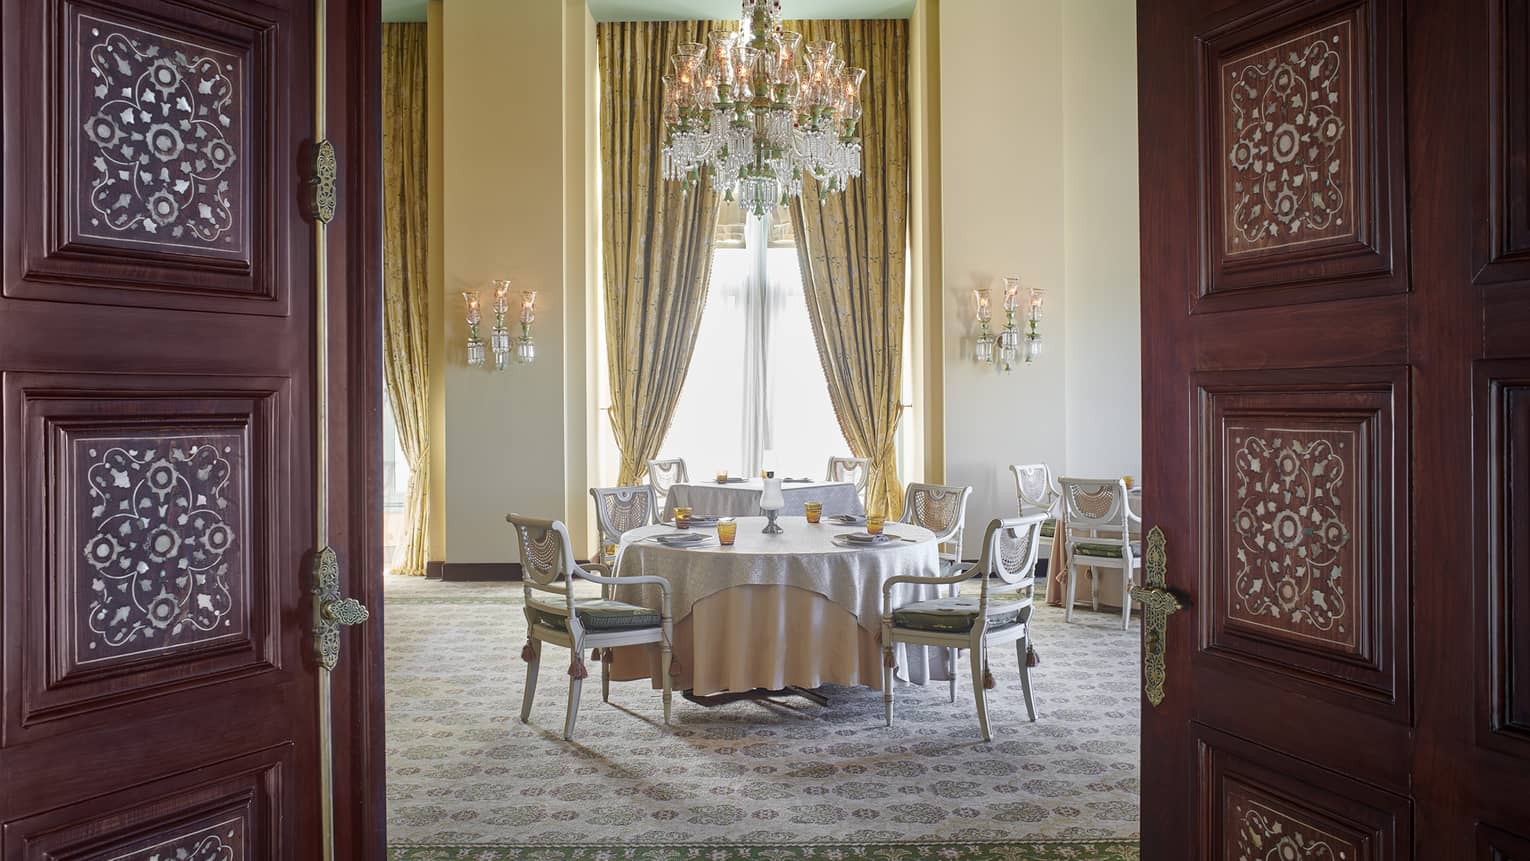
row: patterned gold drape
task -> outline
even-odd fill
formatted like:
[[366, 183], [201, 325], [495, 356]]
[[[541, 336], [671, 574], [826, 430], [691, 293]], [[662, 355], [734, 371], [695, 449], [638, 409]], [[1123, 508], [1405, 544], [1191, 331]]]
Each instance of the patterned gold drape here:
[[656, 456], [669, 427], [690, 362], [706, 297], [719, 199], [703, 182], [699, 192], [685, 194], [680, 183], [665, 181], [659, 164], [663, 139], [661, 78], [679, 44], [705, 41], [707, 31], [728, 26], [701, 21], [601, 23], [597, 26], [600, 102], [603, 268], [612, 426], [621, 457], [619, 484], [628, 485], [641, 481], [648, 460]]
[[427, 205], [426, 24], [396, 23], [383, 25], [384, 282], [384, 375], [400, 447], [411, 471], [406, 503], [403, 541], [393, 565], [395, 573], [419, 575], [426, 573], [429, 442], [427, 351]]
[[903, 493], [897, 470], [896, 437], [900, 416], [907, 217], [909, 195], [908, 22], [904, 20], [816, 20], [789, 23], [806, 41], [832, 39], [847, 66], [868, 69], [863, 88], [863, 176], [850, 181], [845, 192], [819, 196], [816, 183], [807, 178], [801, 198], [790, 207], [810, 317], [836, 415], [853, 455], [872, 458], [867, 497], [869, 511], [895, 517], [901, 512]]

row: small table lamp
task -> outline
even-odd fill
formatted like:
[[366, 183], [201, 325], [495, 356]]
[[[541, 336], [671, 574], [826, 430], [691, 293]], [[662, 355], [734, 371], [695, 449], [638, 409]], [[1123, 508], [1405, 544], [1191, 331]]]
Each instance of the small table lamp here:
[[784, 498], [782, 492], [782, 479], [773, 477], [773, 473], [769, 473], [763, 482], [763, 489], [759, 504], [762, 510], [768, 518], [768, 522], [762, 532], [766, 534], [779, 534], [784, 531], [776, 522], [779, 510], [784, 507]]

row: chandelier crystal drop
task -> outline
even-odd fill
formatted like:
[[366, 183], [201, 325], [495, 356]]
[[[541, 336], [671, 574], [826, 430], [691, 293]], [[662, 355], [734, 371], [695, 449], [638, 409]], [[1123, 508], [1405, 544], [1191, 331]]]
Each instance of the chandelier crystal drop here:
[[685, 42], [671, 59], [672, 74], [663, 78], [665, 142], [661, 158], [664, 178], [696, 188], [705, 167], [713, 189], [757, 216], [801, 194], [804, 173], [813, 177], [822, 192], [843, 191], [849, 178], [861, 176], [861, 149], [857, 127], [862, 114], [861, 89], [866, 70], [846, 67], [831, 40], [804, 42], [800, 33], [782, 30], [779, 0], [743, 0], [740, 30], [709, 32], [707, 44]]

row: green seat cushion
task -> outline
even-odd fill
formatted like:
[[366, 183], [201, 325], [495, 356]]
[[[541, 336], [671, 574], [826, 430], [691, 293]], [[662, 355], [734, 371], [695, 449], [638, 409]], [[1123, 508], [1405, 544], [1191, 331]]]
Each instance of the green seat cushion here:
[[[1122, 554], [1122, 546], [1118, 543], [1103, 543], [1081, 542], [1074, 546], [1075, 554], [1081, 556], [1105, 557], [1120, 558]], [[1141, 558], [1141, 546], [1139, 542], [1132, 542], [1131, 547], [1134, 558]]]
[[[575, 612], [584, 628], [591, 631], [636, 629], [661, 625], [661, 616], [657, 611], [644, 607], [611, 600], [596, 598], [575, 600]], [[538, 611], [539, 621], [547, 626], [561, 630], [566, 630], [565, 618], [561, 615]]]
[[[979, 599], [975, 596], [947, 597], [911, 603], [895, 610], [893, 616], [894, 625], [898, 627], [948, 633], [963, 633], [971, 630], [977, 618], [979, 610]], [[990, 628], [1001, 628], [1017, 623], [1023, 608], [1018, 605], [1012, 609], [999, 609], [1005, 605], [994, 603], [991, 599], [988, 618]]]
[[1041, 529], [1041, 536], [1047, 538], [1051, 538], [1055, 536], [1057, 525], [1056, 519], [1050, 519], [1043, 522]]

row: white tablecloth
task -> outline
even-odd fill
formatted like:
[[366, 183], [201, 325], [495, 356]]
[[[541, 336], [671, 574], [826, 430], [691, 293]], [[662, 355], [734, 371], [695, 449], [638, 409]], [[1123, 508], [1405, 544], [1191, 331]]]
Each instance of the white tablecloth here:
[[[760, 515], [759, 501], [764, 485], [759, 478], [721, 485], [715, 482], [696, 482], [672, 485], [668, 494], [664, 514], [665, 519], [672, 519], [674, 506], [690, 506], [695, 514], [738, 517]], [[780, 514], [790, 516], [802, 516], [806, 501], [822, 502], [824, 515], [843, 514], [864, 515], [864, 507], [854, 485], [850, 483], [814, 481], [783, 483], [784, 507]]]
[[[810, 525], [801, 517], [782, 518], [783, 535], [762, 535], [764, 517], [739, 518], [736, 542], [731, 548], [716, 544], [714, 529], [695, 530], [714, 537], [706, 546], [688, 549], [668, 548], [646, 539], [673, 530], [666, 526], [646, 527], [626, 534], [617, 559], [617, 576], [660, 575], [671, 584], [671, 609], [676, 623], [674, 649], [683, 666], [677, 685], [706, 693], [787, 686], [815, 687], [827, 683], [880, 687], [881, 660], [876, 638], [880, 629], [882, 583], [897, 574], [938, 575], [939, 565], [934, 533], [916, 526], [889, 523], [888, 531], [916, 540], [877, 548], [841, 548], [831, 538], [849, 529], [831, 524]], [[917, 683], [946, 678], [944, 651], [900, 646], [897, 657], [900, 677]], [[630, 647], [616, 650], [614, 678], [657, 677], [657, 666], [642, 648]], [[615, 599], [657, 608], [660, 590], [654, 586], [617, 587]], [[903, 586], [894, 591], [895, 604], [938, 596], [938, 588]]]

